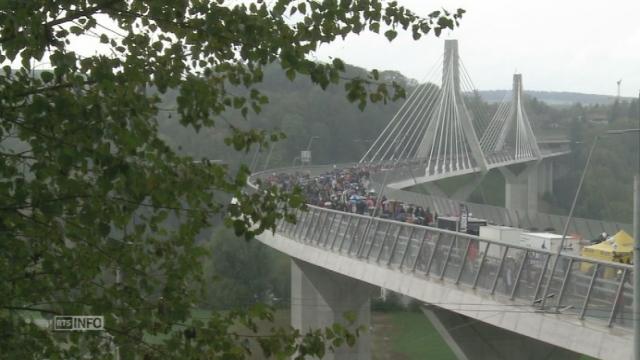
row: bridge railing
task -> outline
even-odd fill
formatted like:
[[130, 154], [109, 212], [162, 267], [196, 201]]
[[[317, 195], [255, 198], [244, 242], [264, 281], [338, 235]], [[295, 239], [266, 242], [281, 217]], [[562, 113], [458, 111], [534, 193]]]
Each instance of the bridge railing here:
[[[632, 266], [583, 258], [566, 254], [560, 256], [556, 269], [551, 275], [553, 253], [481, 238], [476, 236], [378, 218], [374, 218], [310, 206], [308, 211], [299, 213], [296, 224], [281, 222], [278, 228], [278, 233], [292, 240], [352, 258], [454, 285], [475, 290], [497, 298], [515, 311], [537, 311], [565, 314], [581, 321], [593, 321], [609, 326], [630, 328], [632, 323]], [[543, 310], [539, 308], [550, 276], [549, 288]]]

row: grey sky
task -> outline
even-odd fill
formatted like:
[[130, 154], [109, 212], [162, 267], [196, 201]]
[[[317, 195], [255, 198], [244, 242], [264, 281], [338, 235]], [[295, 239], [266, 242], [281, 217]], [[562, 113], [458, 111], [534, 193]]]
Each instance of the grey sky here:
[[[423, 15], [442, 8], [453, 10], [460, 7], [468, 11], [461, 21], [461, 27], [443, 34], [438, 38], [431, 35], [415, 42], [409, 33], [402, 33], [390, 44], [384, 36], [368, 33], [324, 46], [316, 55], [319, 60], [327, 60], [331, 56], [341, 58], [351, 64], [371, 69], [397, 70], [414, 79], [423, 80], [442, 54], [444, 38], [459, 39], [460, 55], [476, 87], [483, 90], [510, 88], [512, 75], [516, 70], [523, 74], [524, 88], [531, 90], [567, 91], [615, 95], [617, 80], [622, 79], [621, 95], [637, 97], [640, 89], [640, 0], [530, 0], [526, 1], [508, 0], [441, 0], [436, 2], [421, 0], [398, 0], [399, 3]], [[95, 39], [85, 37], [74, 43], [74, 49], [84, 56], [106, 51]]]
[[422, 15], [443, 7], [449, 9], [464, 8], [467, 12], [461, 21], [461, 27], [438, 38], [431, 36], [414, 43], [409, 33], [401, 34], [392, 44], [382, 36], [367, 34], [341, 41], [321, 49], [316, 56], [324, 60], [331, 56], [339, 57], [349, 63], [367, 68], [398, 70], [409, 77], [422, 80], [441, 55], [444, 38], [459, 39], [460, 55], [476, 86], [480, 89], [508, 89], [511, 85], [511, 76], [516, 70], [523, 74], [524, 88], [532, 90], [567, 91], [615, 95], [617, 79], [623, 79], [620, 93], [624, 96], [637, 96], [640, 89], [640, 0], [581, 1], [573, 0], [535, 0], [523, 1], [489, 0], [485, 1], [457, 0], [442, 0], [438, 2], [414, 0], [399, 0], [398, 2]]

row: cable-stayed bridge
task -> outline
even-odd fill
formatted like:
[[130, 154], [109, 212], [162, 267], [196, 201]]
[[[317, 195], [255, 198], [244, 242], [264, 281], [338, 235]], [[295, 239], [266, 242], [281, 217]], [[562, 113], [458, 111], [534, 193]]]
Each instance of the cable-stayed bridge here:
[[[379, 287], [389, 289], [422, 302], [424, 312], [459, 359], [578, 359], [581, 354], [604, 359], [632, 359], [632, 266], [562, 253], [553, 267], [555, 253], [466, 234], [310, 206], [309, 211], [298, 213], [296, 224], [279, 223], [277, 232], [258, 236], [260, 241], [292, 257], [292, 326], [302, 330], [320, 328], [344, 321], [343, 314], [348, 311], [357, 315], [357, 325], [370, 326], [370, 299]], [[568, 219], [537, 214], [537, 195], [552, 191], [553, 158], [568, 153], [565, 142], [544, 142], [536, 139], [523, 104], [521, 75], [514, 75], [512, 95], [503, 100], [492, 115], [476, 101], [472, 83], [458, 55], [457, 41], [446, 41], [441, 71], [435, 71], [441, 81], [426, 82], [417, 87], [360, 161], [360, 165], [383, 169], [376, 180], [382, 192], [419, 204], [421, 196], [398, 189], [420, 183], [431, 184], [437, 180], [468, 174], [482, 174], [497, 167], [506, 179], [506, 209], [472, 208], [486, 211], [484, 217], [497, 224], [516, 226], [543, 226], [546, 217], [549, 224], [561, 225]], [[371, 335], [365, 331], [354, 347], [342, 347], [327, 355], [327, 359], [371, 359]], [[618, 229], [619, 225], [582, 220], [575, 228], [590, 234]], [[455, 201], [430, 197], [427, 201], [439, 209], [456, 207]], [[302, 170], [320, 173], [328, 168], [293, 168], [284, 171], [294, 173]], [[258, 177], [274, 172], [270, 170], [253, 178]]]
[[404, 178], [393, 178], [390, 185], [397, 188], [473, 173], [484, 173], [495, 168], [503, 168], [517, 164], [539, 162], [546, 158], [562, 155], [568, 152], [567, 148], [550, 147], [538, 143], [523, 104], [523, 93], [522, 74], [513, 75], [513, 92], [501, 102], [493, 116], [480, 100], [474, 85], [458, 53], [458, 44], [456, 40], [447, 40], [441, 67], [434, 66], [428, 80], [417, 86], [394, 117], [388, 124], [359, 161], [364, 164], [387, 164], [394, 167], [394, 174], [397, 167], [405, 170]]

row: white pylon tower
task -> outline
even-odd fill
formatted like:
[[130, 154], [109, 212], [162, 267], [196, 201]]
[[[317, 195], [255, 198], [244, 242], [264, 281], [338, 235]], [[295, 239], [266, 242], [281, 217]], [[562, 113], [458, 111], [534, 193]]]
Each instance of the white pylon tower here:
[[487, 167], [474, 126], [474, 118], [465, 103], [465, 94], [473, 92], [471, 82], [459, 58], [457, 40], [446, 40], [440, 79], [420, 84], [407, 99], [400, 109], [362, 158], [360, 162], [367, 163], [395, 163], [409, 161], [413, 163], [419, 162], [424, 163], [426, 176], [465, 171], [486, 170]]
[[523, 106], [523, 95], [522, 74], [514, 74], [513, 79], [513, 87], [511, 98], [503, 100], [480, 140], [481, 147], [490, 164], [515, 160], [540, 159], [541, 155], [539, 147], [528, 118]]
[[464, 170], [478, 167], [485, 171], [487, 167], [473, 124], [473, 118], [466, 105], [460, 89], [460, 64], [457, 40], [446, 40], [443, 62], [442, 85], [437, 110], [433, 112], [426, 131], [418, 148], [416, 157], [427, 159], [426, 176]]

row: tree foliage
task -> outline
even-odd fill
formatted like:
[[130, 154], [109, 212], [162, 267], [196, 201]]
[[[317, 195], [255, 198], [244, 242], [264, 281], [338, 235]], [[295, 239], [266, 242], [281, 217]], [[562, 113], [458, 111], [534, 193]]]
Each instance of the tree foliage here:
[[[0, 326], [0, 345], [3, 355], [16, 358], [46, 358], [111, 357], [112, 339], [125, 358], [243, 358], [248, 351], [241, 337], [229, 328], [240, 321], [252, 329], [254, 319], [272, 316], [266, 308], [212, 315], [207, 322], [190, 319], [191, 309], [198, 297], [193, 285], [203, 282], [200, 261], [207, 252], [193, 239], [217, 217], [247, 239], [274, 226], [281, 217], [293, 222], [291, 209], [303, 206], [299, 193], [285, 194], [274, 188], [253, 195], [241, 192], [249, 173], [245, 165], [232, 172], [222, 164], [195, 164], [192, 158], [178, 155], [158, 135], [158, 113], [173, 110], [181, 124], [198, 130], [220, 124], [230, 131], [224, 143], [241, 152], [283, 138], [281, 133], [225, 125], [223, 113], [235, 109], [245, 116], [260, 111], [269, 99], [257, 89], [265, 66], [276, 61], [289, 79], [304, 76], [323, 89], [339, 81], [345, 65], [339, 58], [327, 64], [310, 61], [307, 56], [322, 44], [370, 30], [393, 40], [399, 30], [408, 30], [415, 38], [455, 26], [463, 12], [436, 11], [423, 18], [393, 2], [385, 4], [378, 0], [274, 1], [270, 7], [264, 0], [228, 6], [223, 0], [53, 0], [49, 1], [4, 1], [0, 11], [0, 63], [6, 64], [0, 75]], [[325, 351], [324, 345], [351, 341], [353, 334], [342, 331], [301, 333], [284, 329], [261, 343], [266, 354], [318, 354]], [[54, 333], [25, 321], [29, 309], [45, 314], [105, 315], [106, 333]], [[404, 95], [401, 86], [379, 82], [375, 71], [368, 76], [350, 79], [345, 86], [348, 99], [362, 107], [369, 101], [387, 101]], [[169, 90], [177, 91], [176, 109], [163, 109], [159, 100]], [[95, 47], [95, 55], [82, 56], [75, 50], [80, 46]], [[165, 335], [158, 344], [146, 340], [155, 335]], [[176, 327], [189, 326], [186, 339]], [[237, 204], [228, 204], [229, 195], [238, 198]], [[246, 89], [237, 95], [234, 89]]]

